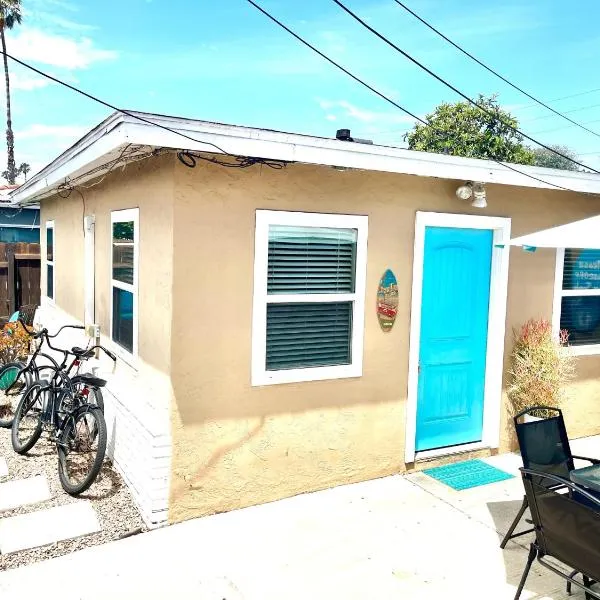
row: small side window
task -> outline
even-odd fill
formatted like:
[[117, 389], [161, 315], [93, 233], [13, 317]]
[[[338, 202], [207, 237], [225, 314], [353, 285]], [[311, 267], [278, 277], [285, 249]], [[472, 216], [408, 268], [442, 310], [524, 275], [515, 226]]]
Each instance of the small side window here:
[[129, 354], [137, 354], [137, 328], [138, 318], [137, 311], [138, 289], [138, 209], [119, 210], [111, 213], [111, 231], [112, 235], [111, 248], [111, 337], [114, 342]]
[[46, 273], [47, 277], [46, 288], [46, 296], [50, 299], [54, 300], [55, 288], [55, 271], [54, 248], [54, 231], [55, 233], [54, 221], [46, 221]]

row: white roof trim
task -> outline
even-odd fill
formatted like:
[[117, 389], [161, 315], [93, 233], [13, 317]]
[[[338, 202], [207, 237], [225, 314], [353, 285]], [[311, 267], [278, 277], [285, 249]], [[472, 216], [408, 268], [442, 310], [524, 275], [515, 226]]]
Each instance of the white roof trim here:
[[[217, 145], [230, 154], [304, 163], [461, 180], [540, 188], [557, 189], [489, 161], [406, 150], [392, 147], [363, 144], [324, 138], [143, 113], [131, 113], [173, 130]], [[127, 144], [218, 153], [215, 148], [205, 143], [191, 141], [175, 133], [143, 122], [131, 116], [114, 113], [14, 192], [10, 198], [19, 203], [31, 203], [50, 194], [68, 178], [76, 177], [116, 157]], [[517, 165], [518, 169], [530, 175], [578, 192], [600, 193], [600, 175]]]
[[567, 224], [543, 230], [537, 232], [512, 239], [510, 245], [521, 246], [547, 248], [567, 248], [600, 249], [600, 215]]

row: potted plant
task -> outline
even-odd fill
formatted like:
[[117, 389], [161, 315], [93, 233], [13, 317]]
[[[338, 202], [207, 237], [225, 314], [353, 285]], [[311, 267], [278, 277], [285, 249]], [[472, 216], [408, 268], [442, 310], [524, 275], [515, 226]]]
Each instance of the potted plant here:
[[[568, 334], [566, 330], [560, 331], [558, 339], [554, 338], [550, 323], [544, 319], [530, 319], [518, 330], [514, 332], [515, 342], [511, 357], [512, 361], [508, 394], [515, 414], [534, 406], [545, 406], [558, 408], [566, 399], [568, 384], [573, 380], [575, 373], [575, 359], [567, 348]], [[543, 411], [538, 411], [535, 416], [526, 415], [530, 419], [543, 418], [549, 415]]]

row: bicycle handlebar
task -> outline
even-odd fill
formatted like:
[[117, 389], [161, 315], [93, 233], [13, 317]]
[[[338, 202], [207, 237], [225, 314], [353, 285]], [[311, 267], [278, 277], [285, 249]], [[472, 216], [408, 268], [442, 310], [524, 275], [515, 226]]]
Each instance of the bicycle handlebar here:
[[38, 333], [28, 327], [20, 317], [18, 321], [26, 332], [30, 336], [35, 339], [37, 339], [44, 336], [48, 339], [53, 339], [57, 337], [63, 330], [69, 328], [81, 330], [85, 330], [85, 327], [80, 325], [65, 325], [60, 328], [55, 334], [51, 335], [47, 332], [49, 331], [45, 328], [41, 329]]
[[81, 330], [85, 330], [85, 327], [80, 325], [64, 325], [53, 335], [48, 335], [49, 338], [54, 338], [58, 336], [64, 329], [69, 328]]
[[[46, 338], [46, 342], [51, 349], [62, 353], [66, 356], [73, 353], [69, 351], [53, 347], [50, 342], [50, 339], [56, 338], [64, 329], [69, 328], [81, 330], [85, 330], [85, 327], [80, 325], [64, 325], [53, 335], [48, 335], [48, 330], [44, 328], [37, 332], [31, 329], [25, 324], [20, 317], [18, 321], [29, 336], [35, 339], [42, 337]], [[95, 345], [87, 350], [91, 350], [100, 349], [115, 363], [117, 359], [116, 355], [101, 345]]]
[[35, 339], [37, 339], [41, 337], [44, 333], [45, 331], [47, 334], [47, 330], [45, 329], [40, 330], [40, 332], [36, 332], [28, 327], [20, 317], [19, 316], [18, 321], [29, 336]]
[[117, 359], [116, 355], [104, 347], [100, 345], [95, 345], [88, 349], [89, 350], [101, 349], [107, 356], [113, 360], [115, 363]]

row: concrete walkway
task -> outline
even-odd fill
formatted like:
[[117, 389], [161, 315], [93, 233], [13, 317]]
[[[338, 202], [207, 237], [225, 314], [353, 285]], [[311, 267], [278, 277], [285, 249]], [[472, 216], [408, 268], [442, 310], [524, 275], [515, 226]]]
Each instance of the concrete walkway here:
[[[366, 600], [450, 598], [465, 600], [503, 600], [512, 599], [526, 560], [528, 539], [510, 543], [504, 552], [498, 548], [501, 536], [517, 511], [523, 496], [522, 485], [518, 478], [457, 493], [418, 472], [407, 477], [396, 476], [305, 495], [257, 507], [199, 519], [0, 574], [0, 598], [37, 598], [68, 600], [133, 599], [154, 600], [172, 598], [203, 600]], [[522, 599], [566, 600], [564, 581], [536, 565], [530, 575]], [[600, 437], [574, 442], [574, 451], [600, 456]], [[516, 472], [520, 459], [512, 454], [488, 459], [505, 470]], [[580, 599], [584, 596], [576, 591], [571, 598]]]

